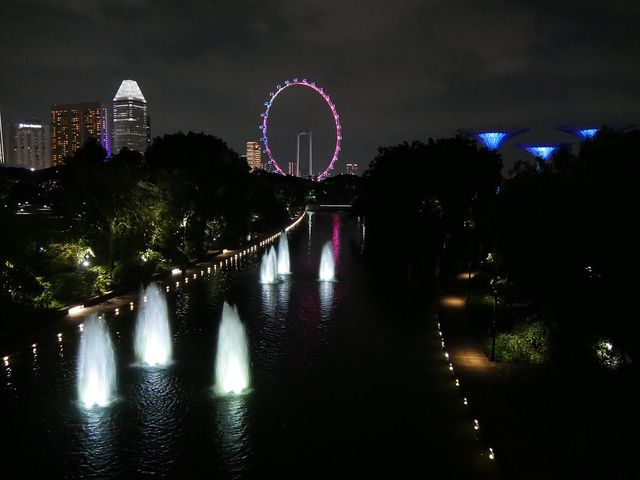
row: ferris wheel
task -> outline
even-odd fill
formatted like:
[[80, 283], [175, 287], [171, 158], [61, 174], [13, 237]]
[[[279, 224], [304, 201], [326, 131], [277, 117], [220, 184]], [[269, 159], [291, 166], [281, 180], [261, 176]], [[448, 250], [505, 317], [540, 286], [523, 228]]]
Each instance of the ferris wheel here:
[[336, 139], [334, 151], [331, 160], [325, 169], [318, 175], [317, 180], [321, 180], [328, 176], [333, 169], [340, 153], [342, 137], [340, 119], [335, 106], [330, 97], [325, 91], [314, 82], [303, 79], [294, 78], [293, 80], [285, 80], [284, 85], [280, 84], [276, 85], [276, 92], [270, 92], [268, 101], [264, 102], [266, 109], [261, 113], [262, 123], [259, 127], [262, 131], [261, 143], [263, 143], [265, 151], [269, 160], [268, 163], [274, 167], [279, 174], [286, 175], [284, 171], [276, 161], [269, 145], [268, 132], [268, 125], [269, 113], [274, 101], [282, 92], [288, 88], [297, 86], [309, 88], [315, 91], [325, 100], [331, 111], [334, 119], [336, 130]]

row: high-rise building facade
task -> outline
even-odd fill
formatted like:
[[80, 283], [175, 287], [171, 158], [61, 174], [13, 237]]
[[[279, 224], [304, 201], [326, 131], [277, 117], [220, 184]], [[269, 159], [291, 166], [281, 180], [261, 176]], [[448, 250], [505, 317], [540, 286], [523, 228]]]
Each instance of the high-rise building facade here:
[[346, 164], [346, 173], [349, 175], [357, 175], [358, 173], [358, 164], [356, 163], [350, 163]]
[[118, 153], [122, 148], [126, 147], [129, 149], [144, 153], [150, 142], [150, 123], [147, 108], [147, 103], [136, 81], [132, 80], [124, 80], [121, 84], [113, 100], [112, 146], [113, 154]]
[[101, 129], [99, 142], [106, 152], [107, 158], [111, 158], [112, 140], [112, 106], [107, 103], [102, 103], [100, 112], [101, 118]]
[[251, 170], [260, 169], [263, 167], [262, 162], [262, 150], [259, 141], [249, 141], [246, 145], [247, 149], [246, 158], [247, 158], [247, 162]]
[[51, 109], [51, 157], [53, 165], [58, 165], [68, 156], [72, 154], [90, 138], [94, 138], [100, 142], [104, 139], [103, 132], [108, 129], [106, 119], [103, 114], [103, 106], [98, 102], [66, 105], [54, 105]]
[[10, 166], [36, 170], [47, 168], [51, 166], [50, 141], [51, 139], [49, 126], [38, 120], [34, 119], [12, 125], [9, 137], [9, 156], [8, 163]]

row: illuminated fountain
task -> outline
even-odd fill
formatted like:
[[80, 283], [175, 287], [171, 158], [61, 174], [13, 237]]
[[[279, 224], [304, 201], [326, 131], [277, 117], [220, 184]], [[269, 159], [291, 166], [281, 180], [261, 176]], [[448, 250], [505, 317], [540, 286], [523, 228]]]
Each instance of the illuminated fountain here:
[[319, 279], [322, 281], [331, 281], [335, 280], [335, 267], [332, 248], [332, 243], [329, 241], [324, 244], [321, 255], [319, 274]]
[[283, 275], [290, 274], [290, 258], [289, 251], [288, 240], [286, 232], [282, 232], [280, 236], [278, 248], [277, 263], [277, 273]]
[[109, 333], [103, 319], [92, 314], [84, 324], [80, 345], [77, 378], [77, 386], [79, 398], [83, 405], [87, 408], [95, 406], [106, 407], [114, 397], [116, 392], [116, 372], [114, 352]]
[[230, 306], [226, 301], [223, 306], [222, 317], [219, 329], [215, 367], [215, 392], [222, 394], [234, 393], [238, 395], [249, 387], [250, 380], [249, 363], [249, 353], [248, 340], [245, 328], [240, 320], [236, 307]]
[[272, 245], [266, 253], [263, 256], [260, 269], [260, 281], [265, 284], [274, 283], [277, 281], [277, 258], [275, 249]]
[[150, 284], [140, 295], [140, 309], [138, 313], [134, 341], [134, 349], [139, 362], [152, 366], [162, 366], [170, 363], [172, 354], [172, 345], [167, 304], [164, 292], [155, 284]]

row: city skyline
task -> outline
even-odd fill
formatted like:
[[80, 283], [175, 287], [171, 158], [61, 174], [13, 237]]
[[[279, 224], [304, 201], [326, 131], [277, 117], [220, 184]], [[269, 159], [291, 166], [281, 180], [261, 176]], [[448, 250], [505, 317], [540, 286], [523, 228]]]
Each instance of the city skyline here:
[[[635, 54], [640, 36], [634, 22], [640, 7], [634, 4], [566, 2], [549, 6], [544, 1], [529, 5], [507, 2], [439, 4], [411, 1], [396, 6], [374, 2], [364, 11], [354, 4], [331, 2], [321, 4], [285, 1], [270, 6], [245, 1], [220, 9], [201, 1], [175, 5], [170, 2], [95, 2], [90, 6], [70, 1], [29, 3], [10, 0], [3, 2], [0, 24], [7, 40], [1, 48], [10, 74], [0, 79], [0, 103], [5, 123], [33, 116], [43, 118], [50, 103], [70, 103], [97, 97], [107, 99], [123, 78], [136, 78], [153, 104], [154, 136], [190, 130], [215, 134], [241, 154], [247, 141], [259, 139], [258, 124], [265, 97], [277, 83], [296, 76], [313, 78], [330, 90], [343, 120], [344, 138], [340, 172], [348, 160], [364, 167], [376, 156], [378, 146], [455, 134], [458, 128], [500, 130], [527, 125], [531, 130], [517, 141], [529, 143], [574, 142], [573, 136], [554, 129], [568, 123], [586, 127], [636, 124], [640, 107], [639, 74]], [[511, 142], [506, 142], [502, 155], [528, 156]], [[37, 26], [29, 37], [19, 34], [19, 26], [28, 20]], [[128, 29], [124, 18], [134, 14], [141, 19], [140, 28]], [[92, 43], [76, 41], [91, 32]], [[56, 42], [47, 41], [55, 24]], [[30, 10], [39, 12], [35, 19], [27, 16]], [[172, 29], [165, 28], [166, 18], [171, 18]]]

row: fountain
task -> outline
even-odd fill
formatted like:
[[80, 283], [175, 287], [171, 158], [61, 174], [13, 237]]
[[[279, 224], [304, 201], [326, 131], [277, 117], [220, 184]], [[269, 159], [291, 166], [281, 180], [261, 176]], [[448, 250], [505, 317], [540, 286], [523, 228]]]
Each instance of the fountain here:
[[277, 258], [275, 250], [272, 245], [266, 253], [263, 256], [260, 269], [260, 281], [265, 284], [274, 283], [277, 281]]
[[324, 244], [321, 255], [319, 274], [319, 279], [322, 281], [335, 281], [335, 268], [332, 247], [332, 243], [329, 241]]
[[288, 240], [286, 232], [282, 232], [280, 236], [278, 248], [278, 254], [277, 258], [278, 262], [277, 271], [278, 274], [285, 275], [290, 274], [290, 258], [289, 251]]
[[226, 301], [223, 306], [222, 318], [219, 329], [215, 368], [215, 390], [221, 394], [233, 393], [240, 394], [249, 387], [250, 379], [248, 338], [244, 327], [240, 320], [236, 307], [230, 306]]
[[134, 349], [139, 362], [152, 366], [162, 366], [170, 363], [172, 354], [172, 346], [167, 304], [164, 292], [155, 284], [150, 284], [146, 290], [140, 292], [140, 309], [138, 313], [134, 341]]
[[101, 407], [107, 406], [115, 395], [116, 385], [116, 373], [114, 352], [109, 333], [103, 319], [92, 314], [85, 323], [80, 343], [77, 379], [78, 398], [87, 409], [97, 405]]

